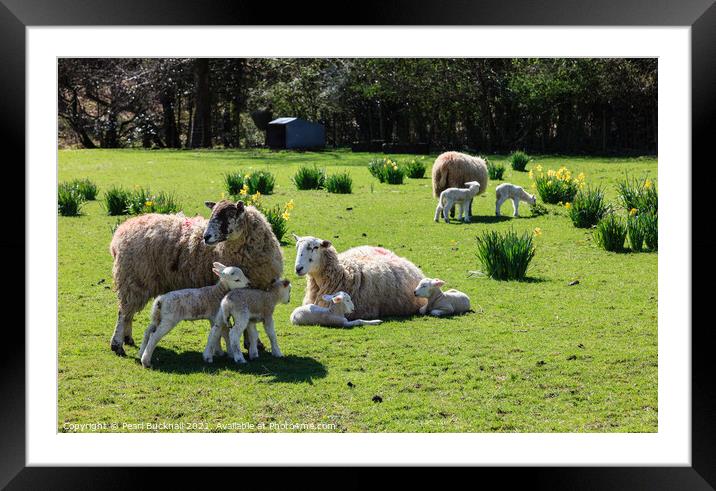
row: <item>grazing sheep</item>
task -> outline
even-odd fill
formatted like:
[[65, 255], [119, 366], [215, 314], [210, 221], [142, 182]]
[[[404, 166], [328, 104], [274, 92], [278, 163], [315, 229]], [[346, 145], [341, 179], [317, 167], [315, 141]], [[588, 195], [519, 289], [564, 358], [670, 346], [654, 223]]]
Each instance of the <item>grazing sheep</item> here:
[[117, 228], [110, 245], [110, 251], [114, 259], [113, 276], [119, 303], [117, 323], [111, 342], [111, 349], [119, 355], [124, 355], [123, 343], [134, 345], [132, 337], [132, 321], [135, 314], [141, 310], [152, 297], [174, 290], [207, 286], [214, 283], [210, 265], [215, 261], [240, 267], [254, 288], [267, 289], [273, 280], [281, 277], [283, 269], [282, 252], [269, 224], [263, 215], [252, 206], [245, 206], [242, 201], [235, 203], [223, 199], [220, 203], [204, 202], [213, 212], [208, 220], [199, 216], [191, 218], [176, 215], [148, 214], [129, 219]]
[[526, 202], [532, 205], [536, 204], [536, 196], [528, 194], [522, 187], [509, 183], [504, 183], [496, 186], [496, 216], [501, 216], [500, 211], [501, 206], [507, 199], [511, 199], [513, 204], [513, 216], [518, 218], [518, 210], [519, 202], [522, 201]]
[[[214, 262], [212, 271], [219, 277], [219, 281], [214, 285], [207, 287], [177, 290], [159, 296], [154, 300], [151, 316], [151, 322], [145, 332], [143, 341], [139, 351], [139, 355], [142, 365], [146, 368], [150, 368], [153, 351], [160, 340], [181, 321], [188, 320], [209, 320], [213, 324], [220, 307], [220, 303], [225, 294], [234, 289], [245, 288], [250, 283], [239, 267], [227, 267], [220, 263]], [[227, 348], [231, 346], [227, 341]]]
[[349, 321], [345, 316], [353, 312], [355, 308], [350, 295], [345, 292], [341, 291], [333, 295], [323, 295], [323, 300], [329, 303], [329, 307], [327, 308], [312, 304], [304, 305], [297, 308], [292, 312], [290, 319], [291, 323], [295, 325], [319, 325], [333, 327], [350, 327], [364, 325], [377, 325], [383, 322], [380, 320], [366, 320], [360, 319]]
[[257, 341], [258, 337], [255, 325], [257, 321], [263, 323], [265, 331], [270, 340], [271, 346], [271, 352], [274, 357], [282, 357], [283, 355], [279, 347], [274, 327], [273, 313], [278, 303], [289, 304], [291, 287], [289, 280], [276, 279], [268, 290], [242, 289], [231, 290], [221, 301], [215, 325], [212, 327], [203, 356], [204, 360], [210, 364], [213, 360], [214, 348], [223, 330], [230, 327], [229, 318], [233, 318], [234, 324], [230, 331], [229, 353], [237, 363], [245, 363], [240, 344], [241, 336], [248, 326], [249, 350], [249, 358], [254, 359], [258, 357]]
[[480, 189], [480, 185], [477, 181], [465, 182], [465, 184], [469, 188], [448, 188], [441, 192], [436, 209], [434, 219], [437, 223], [442, 212], [445, 222], [449, 223], [448, 211], [452, 209], [454, 205], [460, 204], [460, 211], [458, 215], [458, 220], [462, 219], [465, 223], [469, 223], [471, 219], [470, 213], [466, 213], [468, 207], [474, 196], [478, 194]]
[[322, 297], [340, 291], [347, 292], [352, 298], [356, 307], [354, 311], [346, 316], [349, 320], [362, 319], [376, 319], [386, 316], [407, 316], [416, 314], [425, 301], [414, 297], [413, 286], [425, 276], [413, 263], [381, 247], [365, 246], [356, 247], [339, 254], [329, 241], [308, 236], [300, 238], [294, 234], [297, 250], [295, 266], [296, 274], [300, 276], [308, 275], [305, 298], [302, 305], [327, 303]]
[[[452, 187], [461, 188], [465, 182], [476, 181], [480, 183], [480, 190], [478, 196], [487, 190], [489, 177], [486, 161], [479, 157], [475, 157], [459, 152], [450, 151], [440, 154], [436, 159], [432, 168], [432, 178], [433, 194], [436, 199], [446, 189]], [[472, 216], [472, 199], [469, 203], [467, 212], [468, 216]], [[454, 210], [451, 210], [451, 216], [454, 216]]]
[[429, 314], [435, 316], [442, 316], [456, 314], [461, 314], [471, 310], [470, 301], [469, 297], [465, 294], [455, 289], [451, 289], [446, 292], [442, 292], [441, 288], [445, 283], [443, 280], [426, 278], [420, 281], [414, 292], [415, 296], [429, 299], [427, 304], [420, 309], [420, 314]]

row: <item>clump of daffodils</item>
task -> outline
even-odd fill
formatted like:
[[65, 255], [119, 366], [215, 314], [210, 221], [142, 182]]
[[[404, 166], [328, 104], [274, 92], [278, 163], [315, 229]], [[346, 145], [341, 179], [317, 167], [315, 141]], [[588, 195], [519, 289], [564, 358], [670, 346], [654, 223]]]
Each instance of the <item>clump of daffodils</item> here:
[[562, 166], [556, 170], [549, 169], [545, 172], [539, 164], [529, 171], [529, 176], [532, 181], [532, 188], [537, 190], [541, 198], [545, 203], [558, 204], [564, 203], [568, 204], [572, 202], [578, 191], [584, 188], [586, 176], [583, 172], [573, 178], [571, 171], [566, 166]]

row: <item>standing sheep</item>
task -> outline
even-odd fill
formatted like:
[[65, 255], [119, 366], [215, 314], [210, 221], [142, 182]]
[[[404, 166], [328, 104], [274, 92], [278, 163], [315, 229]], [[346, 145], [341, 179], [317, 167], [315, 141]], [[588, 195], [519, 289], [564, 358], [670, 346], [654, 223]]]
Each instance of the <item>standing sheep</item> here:
[[297, 275], [301, 276], [308, 275], [304, 304], [327, 304], [322, 297], [340, 291], [347, 292], [352, 298], [356, 306], [355, 310], [346, 316], [349, 320], [362, 319], [376, 319], [387, 316], [407, 316], [416, 314], [425, 301], [414, 296], [413, 288], [425, 275], [411, 262], [381, 247], [365, 246], [355, 247], [339, 254], [329, 241], [308, 236], [300, 238], [294, 234], [297, 250], [295, 269]]
[[212, 262], [219, 262], [239, 266], [250, 282], [252, 288], [267, 289], [275, 279], [282, 277], [283, 259], [280, 246], [264, 216], [252, 206], [245, 206], [242, 201], [235, 203], [223, 199], [220, 203], [204, 202], [213, 212], [208, 220], [198, 216], [191, 219], [176, 215], [148, 214], [127, 220], [117, 228], [110, 245], [110, 251], [114, 259], [113, 273], [114, 285], [119, 301], [119, 309], [116, 327], [111, 342], [111, 349], [119, 355], [124, 355], [123, 343], [134, 345], [132, 337], [132, 321], [135, 314], [141, 310], [152, 297], [174, 290], [213, 285]]
[[504, 183], [496, 186], [496, 216], [501, 216], [500, 209], [503, 203], [508, 199], [512, 199], [513, 209], [513, 217], [519, 217], [518, 211], [519, 203], [521, 200], [532, 205], [536, 205], [536, 196], [528, 193], [521, 187], [510, 183]]
[[448, 213], [454, 206], [459, 205], [460, 209], [457, 220], [461, 220], [468, 224], [471, 220], [471, 216], [467, 211], [468, 206], [471, 201], [479, 192], [480, 188], [480, 184], [474, 181], [464, 183], [469, 188], [448, 188], [441, 192], [435, 212], [434, 221], [438, 223], [441, 213], [446, 223], [449, 223]]
[[[432, 178], [433, 194], [436, 199], [445, 189], [453, 187], [458, 188], [463, 187], [464, 183], [471, 181], [477, 181], [480, 185], [480, 189], [478, 195], [484, 193], [487, 189], [489, 177], [487, 166], [485, 160], [479, 157], [475, 157], [459, 152], [450, 151], [440, 154], [436, 159], [432, 169]], [[467, 210], [467, 216], [472, 216], [472, 200], [470, 200]], [[451, 212], [451, 216], [454, 216], [454, 208]]]

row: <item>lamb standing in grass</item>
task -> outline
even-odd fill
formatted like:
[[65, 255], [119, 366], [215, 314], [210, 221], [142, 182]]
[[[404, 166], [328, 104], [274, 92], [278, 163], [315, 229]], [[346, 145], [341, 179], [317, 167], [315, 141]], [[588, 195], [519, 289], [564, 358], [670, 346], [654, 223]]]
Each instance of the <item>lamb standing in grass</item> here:
[[[248, 287], [249, 281], [239, 267], [227, 267], [220, 263], [214, 261], [212, 270], [220, 279], [214, 286], [173, 291], [159, 296], [155, 299], [150, 317], [152, 321], [145, 332], [143, 341], [138, 354], [145, 369], [151, 367], [151, 360], [154, 349], [160, 340], [182, 320], [209, 320], [213, 325], [222, 299], [230, 290]], [[215, 352], [220, 339], [216, 339], [217, 344], [212, 348]], [[231, 344], [227, 342], [227, 349]]]
[[255, 289], [248, 289], [232, 290], [221, 300], [220, 307], [215, 324], [212, 328], [203, 357], [205, 361], [209, 363], [213, 361], [214, 348], [223, 330], [230, 327], [229, 318], [233, 318], [234, 324], [230, 331], [230, 336], [229, 352], [237, 363], [245, 363], [240, 344], [241, 336], [248, 326], [249, 348], [249, 358], [253, 360], [258, 357], [257, 341], [258, 335], [255, 326], [255, 322], [262, 322], [266, 333], [270, 340], [271, 346], [271, 352], [274, 357], [282, 357], [283, 355], [279, 347], [274, 327], [273, 313], [278, 303], [289, 304], [291, 285], [287, 279], [280, 279], [273, 282], [268, 291]]
[[446, 292], [442, 292], [441, 288], [445, 283], [443, 280], [426, 278], [419, 282], [417, 287], [414, 293], [416, 297], [428, 298], [427, 304], [420, 309], [420, 314], [429, 314], [435, 316], [441, 316], [466, 313], [471, 310], [470, 301], [469, 297], [465, 294], [455, 289], [451, 289]]
[[349, 293], [355, 304], [355, 310], [346, 316], [349, 320], [360, 319], [376, 319], [386, 316], [406, 316], [415, 315], [424, 303], [424, 299], [416, 298], [413, 293], [414, 287], [424, 276], [420, 269], [411, 262], [382, 247], [362, 246], [352, 248], [339, 254], [329, 241], [313, 237], [299, 237], [294, 234], [297, 251], [295, 265], [296, 274], [300, 276], [308, 275], [303, 304], [326, 304], [323, 295], [341, 291]]
[[465, 182], [466, 188], [448, 188], [441, 192], [435, 212], [434, 220], [438, 223], [440, 214], [442, 214], [446, 223], [449, 223], [449, 219], [448, 214], [454, 205], [459, 204], [460, 208], [458, 215], [458, 220], [462, 219], [466, 224], [471, 221], [469, 210], [469, 204], [472, 200], [480, 191], [480, 183], [476, 181]]
[[319, 306], [315, 304], [304, 305], [297, 308], [292, 312], [290, 319], [291, 323], [295, 325], [317, 325], [333, 327], [349, 327], [365, 325], [377, 325], [383, 322], [380, 320], [367, 320], [359, 319], [350, 321], [346, 319], [346, 315], [351, 314], [355, 309], [350, 296], [348, 293], [341, 291], [333, 295], [323, 295], [322, 299], [330, 304], [328, 308]]
[[507, 199], [511, 199], [513, 204], [513, 217], [519, 217], [518, 212], [519, 202], [522, 201], [526, 202], [532, 205], [536, 205], [536, 196], [528, 194], [522, 187], [509, 183], [504, 183], [496, 186], [496, 216], [501, 216], [500, 211], [501, 206]]

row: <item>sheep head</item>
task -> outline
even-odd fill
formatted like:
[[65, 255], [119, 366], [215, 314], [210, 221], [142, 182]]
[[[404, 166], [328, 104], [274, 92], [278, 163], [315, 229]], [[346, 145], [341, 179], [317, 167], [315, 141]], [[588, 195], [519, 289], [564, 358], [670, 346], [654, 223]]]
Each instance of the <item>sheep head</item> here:
[[349, 294], [343, 291], [339, 291], [339, 292], [333, 295], [323, 295], [323, 300], [333, 304], [337, 310], [339, 310], [345, 315], [352, 313], [355, 309], [354, 305], [351, 298]]
[[245, 213], [245, 207], [243, 201], [239, 201], [235, 203], [227, 200], [223, 200], [217, 203], [206, 201], [205, 205], [212, 210], [211, 215], [205, 229], [203, 238], [206, 245], [213, 245], [226, 240], [233, 234], [239, 233], [240, 229], [242, 215]]
[[415, 296], [425, 298], [429, 298], [439, 290], [446, 283], [442, 280], [438, 279], [424, 278], [419, 283], [416, 288], [414, 292]]
[[315, 237], [308, 236], [300, 237], [293, 234], [296, 244], [297, 251], [295, 265], [295, 271], [298, 276], [302, 276], [313, 273], [319, 270], [321, 263], [321, 250], [331, 247], [331, 242], [327, 240], [323, 240]]

